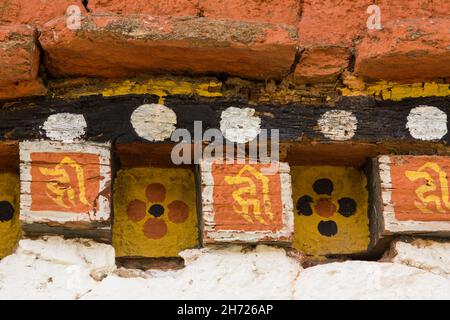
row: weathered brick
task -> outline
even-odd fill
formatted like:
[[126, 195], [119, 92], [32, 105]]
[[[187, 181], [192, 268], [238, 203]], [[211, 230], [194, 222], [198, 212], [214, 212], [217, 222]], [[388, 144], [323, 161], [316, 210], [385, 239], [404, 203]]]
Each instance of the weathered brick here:
[[111, 13], [127, 15], [130, 14], [144, 14], [158, 16], [197, 16], [199, 12], [198, 0], [176, 0], [154, 1], [112, 0], [90, 0], [88, 3], [88, 10], [94, 14], [107, 14]]
[[[388, 41], [383, 39], [375, 43], [372, 35], [376, 36], [377, 32], [393, 32], [384, 30], [380, 31], [373, 30], [368, 34], [366, 23], [369, 15], [366, 11], [370, 3], [364, 0], [342, 0], [338, 1], [332, 0], [307, 0], [303, 1], [302, 16], [298, 26], [299, 40], [299, 46], [304, 49], [309, 61], [307, 66], [299, 64], [294, 75], [303, 82], [316, 82], [327, 81], [336, 77], [336, 71], [345, 69], [349, 63], [349, 52], [353, 52], [353, 47], [364, 39], [365, 46], [373, 45], [366, 51], [374, 50], [376, 46], [385, 46], [379, 42]], [[375, 3], [380, 7], [382, 27], [403, 19], [440, 18], [447, 16], [450, 9], [450, 4], [439, 0], [417, 0], [413, 1], [405, 0], [394, 1], [386, 0], [380, 0]], [[397, 78], [401, 78], [403, 70], [399, 72], [390, 68], [386, 68], [381, 62], [372, 68], [379, 69], [380, 75], [371, 70], [365, 71], [370, 67], [363, 67], [363, 72], [372, 77], [384, 76], [383, 72], [398, 73]], [[332, 68], [323, 68], [322, 58], [326, 54], [332, 61]], [[445, 38], [444, 31], [448, 29], [442, 29], [440, 37]], [[436, 70], [436, 64], [429, 67]], [[328, 50], [328, 53], [323, 53]]]
[[0, 26], [0, 83], [4, 83], [28, 80], [34, 80], [37, 76], [39, 65], [39, 50], [36, 41], [36, 30], [30, 26], [20, 25], [12, 25], [10, 26]]
[[370, 32], [357, 48], [355, 71], [357, 75], [370, 79], [381, 79], [395, 81], [406, 81], [412, 83], [416, 80], [422, 81], [443, 78], [450, 76], [450, 33], [450, 19], [414, 19], [412, 20], [404, 20], [384, 26], [383, 30]]
[[97, 0], [89, 0], [88, 7], [91, 13], [98, 14], [110, 13], [123, 14], [146, 14], [158, 16], [193, 16], [224, 20], [255, 22], [290, 25], [294, 26], [298, 22], [301, 11], [301, 5], [299, 0], [291, 0], [283, 1], [281, 6], [279, 1], [273, 0], [259, 1], [261, 0], [187, 0], [149, 1]]
[[264, 1], [256, 0], [199, 0], [199, 6], [202, 13], [205, 17], [216, 19], [226, 19], [238, 21], [254, 21], [266, 23], [293, 25], [298, 23], [301, 12], [301, 1], [297, 0], [285, 0], [281, 3], [276, 0], [268, 0]]
[[58, 18], [60, 18], [66, 15], [67, 8], [71, 5], [77, 5], [81, 12], [86, 12], [81, 0], [55, 0], [51, 1], [45, 0], [8, 0], [2, 2], [0, 5], [0, 24], [27, 24], [35, 26], [39, 28], [46, 23]]
[[297, 82], [315, 83], [320, 82], [331, 82], [336, 80], [336, 79], [348, 65], [351, 53], [349, 48], [341, 47], [315, 47], [307, 49], [303, 52], [300, 60], [294, 73], [295, 78]]
[[10, 25], [6, 26], [0, 26], [0, 99], [10, 99], [25, 96], [41, 95], [46, 93], [46, 89], [43, 83], [38, 77], [40, 51], [37, 44], [36, 35], [36, 30], [30, 26], [22, 25]]
[[0, 99], [11, 99], [29, 96], [41, 96], [47, 94], [47, 89], [42, 80], [38, 78], [31, 80], [19, 81], [6, 83], [0, 86]]
[[122, 17], [115, 15], [111, 16], [88, 16], [83, 19], [80, 30], [71, 30], [66, 27], [64, 19], [44, 28], [40, 41], [47, 54], [46, 66], [53, 76], [101, 76], [110, 77], [131, 76], [148, 72], [179, 72], [199, 74], [224, 73], [245, 77], [262, 79], [271, 78], [278, 79], [288, 74], [296, 52], [296, 29], [285, 26], [258, 23], [230, 22], [200, 18], [170, 18], [147, 16], [130, 16]]

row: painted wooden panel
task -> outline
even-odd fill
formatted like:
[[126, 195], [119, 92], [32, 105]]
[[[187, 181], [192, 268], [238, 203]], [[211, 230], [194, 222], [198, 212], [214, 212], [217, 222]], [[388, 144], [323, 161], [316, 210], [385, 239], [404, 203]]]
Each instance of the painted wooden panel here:
[[310, 255], [317, 256], [324, 255], [361, 253], [367, 250], [370, 241], [369, 228], [367, 180], [363, 172], [351, 167], [321, 166], [293, 166], [291, 170], [293, 189], [293, 196], [295, 207], [295, 233], [293, 247]]
[[450, 233], [450, 204], [449, 189], [450, 157], [438, 156], [380, 156], [375, 160], [373, 190], [377, 195], [374, 207], [377, 211], [374, 213], [383, 221], [379, 224], [380, 234], [411, 233]]
[[68, 143], [44, 141], [31, 141], [20, 143], [21, 201], [21, 220], [25, 223], [35, 223], [62, 224], [75, 227], [82, 224], [101, 223], [108, 222], [110, 217], [110, 178], [111, 174], [110, 165], [110, 145], [84, 142], [78, 143]]
[[187, 169], [170, 168], [148, 168], [139, 168], [123, 169], [118, 172], [114, 187], [114, 208], [113, 243], [118, 257], [134, 256], [139, 257], [176, 257], [180, 251], [198, 246], [198, 222], [196, 204], [195, 179], [192, 171]]
[[21, 231], [19, 219], [19, 178], [17, 175], [10, 173], [0, 173], [0, 259], [12, 253], [18, 242], [21, 235]]
[[293, 225], [293, 212], [289, 166], [285, 163], [277, 163], [273, 172], [269, 172], [270, 164], [221, 164], [208, 159], [201, 162], [202, 194], [202, 217], [203, 239], [204, 243], [217, 243], [236, 242], [247, 243], [270, 242], [288, 242], [292, 241]]
[[[118, 143], [127, 143], [138, 141], [147, 143], [163, 141], [170, 143], [170, 134], [175, 127], [187, 129], [193, 138], [194, 120], [202, 121], [203, 131], [209, 128], [217, 128], [223, 130], [224, 135], [232, 138], [236, 130], [231, 130], [237, 121], [246, 120], [249, 137], [240, 134], [235, 138], [247, 140], [264, 129], [279, 129], [280, 142], [307, 142], [306, 138], [320, 142], [367, 142], [379, 144], [389, 142], [396, 144], [414, 143], [414, 147], [427, 144], [442, 145], [450, 141], [450, 136], [447, 132], [447, 121], [450, 110], [450, 99], [446, 97], [436, 97], [407, 99], [398, 102], [378, 100], [367, 97], [343, 97], [334, 104], [307, 105], [298, 103], [281, 104], [261, 103], [255, 110], [255, 105], [241, 100], [226, 100], [222, 98], [197, 98], [193, 96], [171, 95], [164, 98], [164, 106], [156, 104], [160, 97], [142, 93], [108, 97], [95, 95], [72, 100], [43, 98], [37, 98], [8, 102], [0, 105], [0, 140], [25, 140], [63, 138], [67, 127], [60, 125], [58, 120], [63, 117], [77, 121], [77, 131], [71, 133], [70, 139], [77, 134], [86, 140], [102, 142], [111, 141]], [[59, 112], [61, 116], [55, 116], [55, 109]], [[143, 123], [153, 124], [146, 127]]]

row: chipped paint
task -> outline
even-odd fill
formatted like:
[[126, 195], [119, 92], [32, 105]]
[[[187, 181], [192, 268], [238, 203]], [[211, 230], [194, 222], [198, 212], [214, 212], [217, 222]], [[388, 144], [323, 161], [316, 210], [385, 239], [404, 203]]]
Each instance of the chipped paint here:
[[26, 141], [20, 143], [21, 210], [20, 218], [23, 223], [58, 223], [62, 224], [76, 222], [87, 223], [108, 221], [110, 216], [109, 196], [111, 170], [110, 166], [110, 143], [65, 143], [49, 141]]
[[[87, 80], [81, 79], [77, 83], [71, 84], [69, 81], [67, 84], [61, 83], [52, 83], [54, 93], [53, 94], [60, 98], [78, 98], [83, 96], [98, 95], [102, 95], [106, 97], [111, 96], [116, 96], [134, 94], [151, 94], [156, 95], [160, 98], [158, 103], [163, 104], [165, 96], [174, 95], [195, 95], [203, 97], [218, 97], [222, 96], [222, 83], [214, 79], [205, 80], [201, 79], [186, 80], [185, 78], [153, 78], [145, 80], [131, 79], [120, 81], [93, 82], [91, 85]], [[66, 86], [66, 92], [63, 90]]]
[[290, 169], [288, 163], [272, 163], [277, 170], [266, 174], [269, 164], [222, 164], [213, 159], [203, 159], [200, 165], [202, 184], [202, 213], [203, 239], [204, 243], [252, 243], [267, 242], [288, 243], [292, 241], [293, 227], [293, 209], [291, 187]]
[[399, 101], [408, 98], [430, 97], [434, 96], [441, 97], [450, 96], [450, 84], [444, 84], [432, 82], [433, 83], [423, 83], [401, 84], [386, 81], [382, 81], [372, 84], [365, 83], [360, 79], [353, 76], [347, 76], [344, 81], [345, 87], [339, 89], [344, 96], [357, 96], [370, 95], [386, 100]]
[[159, 104], [144, 104], [135, 109], [131, 116], [131, 123], [136, 133], [142, 138], [151, 141], [163, 141], [171, 136], [172, 132], [176, 129], [177, 118], [175, 112], [166, 106]]
[[413, 138], [426, 141], [440, 140], [446, 135], [448, 131], [447, 126], [447, 114], [436, 107], [431, 106], [427, 106], [421, 105], [411, 110], [407, 118], [407, 122], [406, 126], [410, 133]]
[[232, 142], [245, 143], [253, 140], [257, 137], [260, 132], [261, 120], [258, 116], [254, 116], [256, 110], [252, 108], [243, 108], [229, 107], [221, 113], [220, 129], [225, 138]]
[[350, 140], [355, 134], [357, 127], [358, 122], [356, 117], [354, 116], [352, 112], [341, 110], [333, 110], [325, 112], [319, 119], [318, 124], [320, 130], [325, 137], [331, 140], [339, 141], [343, 141]]
[[77, 139], [82, 137], [86, 133], [87, 124], [85, 119], [83, 115], [79, 114], [65, 113], [59, 113], [57, 114], [50, 115], [44, 123], [42, 127], [47, 137], [48, 138], [55, 141], [68, 142], [72, 142]]
[[450, 205], [448, 201], [448, 180], [450, 161], [450, 157], [438, 156], [379, 156], [378, 161], [379, 172], [373, 173], [379, 176], [380, 180], [381, 193], [380, 214], [383, 219], [381, 234], [429, 234], [450, 233]]

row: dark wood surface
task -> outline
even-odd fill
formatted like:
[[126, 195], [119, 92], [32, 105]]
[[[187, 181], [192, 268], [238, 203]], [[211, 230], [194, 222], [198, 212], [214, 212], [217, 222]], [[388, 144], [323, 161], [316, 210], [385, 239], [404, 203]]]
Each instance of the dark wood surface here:
[[[202, 121], [203, 129], [220, 128], [220, 120], [221, 112], [230, 106], [255, 108], [262, 120], [261, 125], [262, 129], [279, 129], [281, 142], [305, 141], [332, 142], [320, 132], [317, 123], [319, 117], [325, 112], [331, 110], [349, 110], [358, 118], [358, 129], [351, 141], [375, 143], [386, 142], [406, 143], [411, 142], [422, 143], [412, 137], [406, 127], [407, 117], [411, 109], [420, 105], [436, 106], [449, 115], [450, 111], [450, 97], [408, 99], [400, 102], [380, 101], [365, 97], [352, 97], [344, 98], [335, 106], [324, 105], [316, 106], [300, 104], [276, 105], [264, 104], [250, 105], [243, 101], [232, 101], [219, 98], [196, 98], [184, 96], [170, 96], [165, 98], [165, 105], [173, 109], [177, 116], [177, 128], [187, 128], [193, 136], [194, 121]], [[159, 97], [152, 95], [128, 95], [111, 97], [93, 96], [72, 100], [58, 100], [46, 98], [37, 98], [25, 100], [4, 102], [0, 104], [0, 141], [7, 141], [37, 139], [46, 139], [41, 127], [49, 115], [61, 112], [80, 113], [85, 116], [88, 126], [84, 139], [99, 142], [110, 141], [114, 143], [147, 142], [136, 135], [130, 122], [130, 117], [134, 109], [145, 103], [156, 103]], [[450, 138], [448, 133], [444, 138], [432, 143], [446, 145]], [[170, 142], [169, 138], [164, 142]]]

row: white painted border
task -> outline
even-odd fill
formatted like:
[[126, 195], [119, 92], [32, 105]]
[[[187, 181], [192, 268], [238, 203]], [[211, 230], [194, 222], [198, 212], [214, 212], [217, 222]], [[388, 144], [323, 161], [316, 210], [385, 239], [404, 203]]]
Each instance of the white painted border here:
[[212, 173], [212, 165], [215, 159], [205, 159], [200, 162], [200, 166], [202, 190], [202, 216], [203, 238], [203, 243], [247, 243], [270, 242], [284, 242], [288, 243], [292, 241], [294, 230], [294, 218], [291, 181], [290, 172], [290, 166], [286, 163], [279, 163], [279, 170], [281, 190], [282, 218], [283, 228], [275, 232], [267, 231], [253, 231], [225, 230], [215, 231], [215, 215], [213, 207], [214, 179]]
[[392, 202], [392, 184], [390, 168], [393, 158], [400, 158], [403, 156], [385, 156], [387, 155], [378, 157], [379, 171], [381, 186], [381, 194], [383, 210], [382, 212], [384, 221], [384, 227], [383, 234], [408, 233], [425, 233], [446, 232], [450, 232], [450, 221], [413, 221], [415, 220], [401, 221], [396, 219], [394, 206]]
[[100, 180], [100, 191], [110, 187], [111, 176], [110, 161], [110, 155], [111, 143], [94, 143], [90, 142], [70, 143], [65, 143], [49, 141], [25, 141], [19, 143], [20, 157], [20, 176], [21, 184], [20, 219], [23, 223], [49, 223], [54, 222], [63, 224], [69, 222], [97, 222], [108, 221], [110, 218], [110, 204], [108, 198], [100, 195], [98, 199], [98, 211], [92, 210], [85, 214], [67, 212], [45, 211], [31, 211], [31, 173], [30, 156], [31, 152], [76, 152], [96, 154], [100, 156], [100, 175], [103, 179]]

